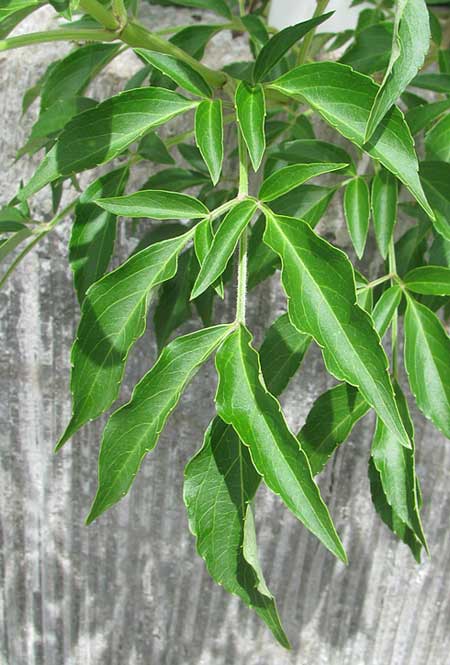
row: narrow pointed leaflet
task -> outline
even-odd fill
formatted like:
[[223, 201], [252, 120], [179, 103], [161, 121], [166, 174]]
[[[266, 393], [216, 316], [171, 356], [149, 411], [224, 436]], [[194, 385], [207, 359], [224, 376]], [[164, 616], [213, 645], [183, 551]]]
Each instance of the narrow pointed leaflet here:
[[250, 198], [242, 201], [229, 211], [220, 225], [215, 235], [208, 253], [202, 263], [201, 269], [194, 286], [191, 297], [193, 299], [200, 295], [221, 276], [238, 243], [240, 237], [253, 216], [256, 209], [256, 202]]
[[300, 332], [310, 334], [323, 349], [324, 358], [328, 371], [338, 378], [358, 387], [366, 401], [373, 407], [381, 419], [399, 438], [407, 448], [411, 445], [398, 411], [388, 372], [388, 361], [380, 343], [379, 336], [373, 328], [369, 315], [357, 306], [353, 269], [345, 254], [320, 237], [303, 221], [274, 215], [267, 211], [267, 224], [264, 240], [282, 259], [282, 282], [288, 298], [288, 308], [290, 319]]
[[223, 139], [223, 121], [222, 104], [221, 100], [204, 100], [198, 105], [195, 116], [195, 132], [196, 142], [201, 154], [210, 174], [213, 184], [216, 185], [220, 178], [222, 167], [224, 154]]
[[284, 167], [272, 174], [263, 182], [259, 192], [258, 198], [262, 201], [268, 202], [277, 198], [288, 192], [309, 180], [320, 175], [345, 168], [349, 164], [341, 163], [329, 163], [325, 162], [316, 164], [296, 164]]
[[181, 236], [154, 244], [134, 255], [118, 268], [104, 277], [89, 288], [84, 299], [81, 318], [71, 356], [72, 367], [71, 382], [73, 413], [70, 421], [57, 446], [57, 450], [84, 424], [100, 415], [117, 399], [128, 353], [135, 342], [145, 331], [149, 296], [153, 288], [174, 276], [177, 268], [177, 257], [192, 236], [192, 231]]
[[256, 59], [253, 71], [254, 82], [259, 82], [269, 73], [272, 68], [287, 52], [290, 48], [304, 36], [313, 29], [329, 18], [333, 12], [329, 12], [292, 26], [290, 26], [272, 36], [270, 40], [264, 45]]
[[427, 295], [450, 296], [450, 267], [430, 265], [428, 266], [421, 266], [408, 272], [403, 279], [403, 281], [407, 289], [416, 293]]
[[241, 81], [236, 89], [235, 102], [238, 123], [246, 144], [252, 165], [255, 171], [257, 171], [261, 163], [266, 148], [265, 131], [265, 114], [266, 116], [264, 89], [261, 85], [252, 86], [244, 81]]
[[267, 486], [276, 494], [280, 496], [286, 505], [301, 522], [322, 541], [325, 546], [341, 560], [346, 561], [346, 555], [325, 504], [313, 479], [307, 458], [287, 425], [278, 402], [267, 390], [261, 380], [258, 354], [251, 345], [251, 336], [247, 329], [241, 326], [224, 341], [216, 356], [216, 363], [219, 379], [216, 397], [218, 414], [226, 423], [231, 424], [244, 444], [249, 447], [252, 460], [258, 472], [262, 475]]
[[374, 229], [378, 247], [381, 254], [384, 259], [387, 257], [388, 250], [396, 221], [397, 213], [397, 182], [394, 176], [384, 168], [381, 168], [375, 175], [372, 182], [371, 201]]
[[198, 102], [184, 97], [174, 92], [159, 88], [146, 87], [123, 92], [104, 101], [94, 108], [77, 115], [66, 125], [54, 147], [48, 153], [30, 180], [20, 193], [20, 199], [24, 200], [61, 175], [66, 176], [91, 168], [109, 161], [118, 155], [133, 142], [140, 139], [149, 129], [166, 122], [172, 118], [197, 106]]
[[376, 130], [379, 124], [421, 68], [430, 47], [430, 22], [429, 15], [425, 0], [396, 0], [395, 7], [395, 22], [390, 61], [381, 86], [378, 91], [368, 119], [365, 134], [365, 142], [369, 141]]
[[208, 84], [199, 73], [186, 63], [179, 60], [173, 56], [145, 49], [139, 48], [135, 50], [142, 58], [171, 79], [179, 86], [193, 94], [202, 97], [208, 97], [212, 96], [212, 90]]
[[69, 261], [74, 274], [74, 282], [79, 302], [83, 301], [87, 288], [101, 277], [106, 271], [113, 252], [116, 232], [116, 219], [114, 215], [104, 210], [92, 201], [100, 195], [122, 195], [129, 175], [128, 166], [121, 167], [102, 176], [93, 182], [82, 194], [75, 210], [75, 216], [69, 246]]
[[372, 502], [379, 516], [392, 532], [398, 536], [410, 549], [416, 561], [420, 563], [422, 544], [418, 539], [410, 528], [395, 512], [388, 501], [383, 487], [380, 474], [377, 469], [372, 458], [370, 458], [368, 472], [369, 477]]
[[107, 198], [101, 198], [94, 201], [102, 208], [114, 214], [134, 218], [149, 218], [162, 220], [171, 219], [196, 219], [206, 217], [210, 212], [201, 201], [191, 196], [171, 191], [157, 190], [141, 190], [129, 195]]
[[146, 454], [153, 449], [169, 415], [176, 406], [183, 391], [196, 371], [232, 330], [227, 324], [210, 327], [175, 339], [166, 346], [156, 363], [137, 385], [129, 402], [111, 415], [105, 428], [100, 452], [98, 490], [87, 521], [91, 522], [111, 506], [119, 501], [128, 492]]
[[[379, 474], [386, 498], [396, 515], [412, 530], [417, 538], [427, 550], [427, 545], [420, 518], [417, 491], [417, 481], [415, 471], [414, 448], [406, 449], [397, 438], [386, 427], [381, 421], [377, 419], [377, 424], [372, 446], [371, 454], [376, 468]], [[409, 414], [406, 400], [398, 384], [395, 385], [396, 400], [411, 441], [414, 441], [414, 428]]]
[[303, 99], [322, 116], [322, 118], [344, 136], [363, 149], [374, 159], [380, 162], [403, 182], [430, 217], [434, 216], [423, 191], [418, 174], [418, 163], [409, 129], [400, 110], [395, 107], [380, 123], [376, 133], [367, 144], [364, 140], [364, 131], [378, 88], [370, 78], [354, 71], [349, 67], [340, 63], [318, 62], [297, 67], [268, 86], [288, 96]]
[[390, 287], [381, 295], [374, 308], [372, 313], [372, 317], [375, 328], [382, 339], [386, 332], [391, 322], [395, 312], [399, 306], [402, 298], [402, 288], [397, 284], [395, 284]]
[[300, 431], [297, 436], [300, 445], [307, 455], [313, 475], [320, 473], [339, 445], [346, 440], [355, 424], [369, 411], [370, 407], [355, 387], [347, 384], [338, 384], [318, 397], [307, 417], [305, 424]]
[[[254, 564], [256, 552], [253, 520], [248, 521], [250, 506], [260, 482], [260, 477], [252, 463], [248, 448], [242, 444], [234, 430], [219, 418], [215, 418], [207, 429], [202, 448], [186, 467], [185, 472], [184, 497], [192, 533], [197, 537], [197, 551], [205, 561], [211, 577], [229, 592], [237, 595], [260, 616], [283, 646], [290, 647], [281, 625], [274, 600], [264, 583], [258, 566]], [[249, 534], [254, 544], [250, 551]]]
[[450, 439], [450, 340], [440, 321], [434, 313], [407, 293], [407, 305], [405, 317], [405, 340], [404, 351], [405, 365], [411, 389], [419, 409]]
[[344, 210], [348, 231], [357, 255], [360, 260], [363, 256], [369, 227], [370, 211], [370, 199], [369, 190], [364, 177], [356, 177], [350, 181], [346, 187], [344, 195]]

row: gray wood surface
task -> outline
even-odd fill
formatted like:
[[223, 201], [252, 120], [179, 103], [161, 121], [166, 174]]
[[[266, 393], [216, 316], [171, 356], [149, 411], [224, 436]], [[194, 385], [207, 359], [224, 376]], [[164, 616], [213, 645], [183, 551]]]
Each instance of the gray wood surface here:
[[[103, 420], [86, 426], [57, 457], [51, 451], [69, 416], [69, 352], [79, 315], [66, 259], [69, 222], [58, 227], [27, 259], [0, 295], [0, 441], [1, 447], [0, 662], [9, 665], [375, 665], [447, 665], [450, 661], [450, 530], [450, 445], [421, 417], [416, 414], [418, 470], [424, 491], [424, 522], [433, 558], [417, 566], [405, 546], [395, 541], [371, 508], [367, 475], [367, 461], [373, 426], [371, 416], [358, 425], [319, 481], [349, 555], [348, 568], [338, 562], [286, 512], [278, 499], [262, 489], [257, 496], [257, 526], [263, 567], [294, 647], [290, 654], [281, 650], [251, 612], [210, 580], [190, 534], [182, 499], [183, 467], [200, 445], [204, 429], [212, 414], [215, 376], [210, 364], [193, 381], [155, 450], [146, 460], [129, 497], [87, 529], [83, 523], [96, 487], [96, 457]], [[54, 45], [0, 55], [0, 98], [1, 136], [0, 203], [9, 200], [20, 177], [27, 178], [34, 166], [25, 160], [13, 165], [13, 154], [26, 137], [19, 121], [20, 95], [41, 74], [52, 55], [65, 52], [66, 47]], [[299, 427], [315, 398], [329, 385], [318, 350], [314, 349], [282, 401], [291, 426]], [[249, 304], [251, 323], [260, 340], [262, 331], [283, 308], [283, 299], [275, 281], [252, 293]], [[148, 332], [132, 355], [122, 398], [155, 358], [154, 341]], [[112, 65], [95, 86], [103, 96], [129, 75], [132, 60], [125, 58]], [[226, 35], [220, 37], [210, 58], [232, 58], [243, 46]], [[123, 225], [118, 238], [123, 257], [135, 243]], [[150, 18], [167, 23], [174, 15], [157, 7]], [[35, 198], [40, 215], [50, 210], [46, 193]], [[178, 10], [175, 19], [181, 23], [191, 21], [189, 12]], [[37, 15], [26, 27], [43, 29]], [[227, 302], [221, 314], [225, 319], [233, 304]], [[48, 20], [47, 9], [39, 15]]]

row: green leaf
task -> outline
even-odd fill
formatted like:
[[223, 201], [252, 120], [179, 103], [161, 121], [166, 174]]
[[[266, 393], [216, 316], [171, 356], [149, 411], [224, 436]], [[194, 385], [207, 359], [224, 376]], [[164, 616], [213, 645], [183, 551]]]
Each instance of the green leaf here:
[[363, 256], [369, 227], [370, 211], [370, 199], [369, 190], [366, 182], [363, 177], [356, 177], [350, 181], [346, 187], [343, 200], [345, 217], [349, 233], [351, 239], [357, 255], [360, 260]]
[[427, 153], [431, 159], [441, 160], [445, 162], [450, 162], [450, 114], [445, 116], [436, 124], [432, 128], [427, 134], [425, 140], [425, 145]]
[[401, 112], [396, 108], [383, 120], [369, 143], [364, 144], [364, 132], [378, 87], [371, 79], [339, 63], [319, 62], [299, 66], [269, 86], [287, 95], [302, 98], [341, 134], [363, 149], [373, 158], [379, 161], [403, 182], [427, 213], [433, 218], [433, 213], [425, 197], [418, 175], [418, 165], [411, 135]]
[[352, 159], [348, 153], [341, 147], [327, 142], [315, 139], [299, 139], [291, 141], [287, 141], [277, 145], [270, 152], [271, 156], [289, 163], [289, 164], [306, 163], [321, 163], [325, 162], [334, 163], [345, 163], [349, 165], [346, 171], [352, 175], [356, 175], [355, 167]]
[[[372, 445], [371, 454], [375, 466], [379, 474], [386, 499], [396, 515], [411, 529], [427, 551], [428, 549], [420, 518], [417, 493], [417, 483], [415, 471], [414, 449], [406, 449], [392, 433], [378, 420]], [[414, 441], [414, 428], [410, 417], [406, 400], [398, 384], [395, 384], [396, 401], [401, 415], [411, 441]]]
[[182, 191], [199, 185], [203, 185], [210, 182], [209, 178], [207, 174], [177, 167], [171, 167], [160, 171], [149, 177], [142, 187], [142, 190], [152, 189], [176, 191]]
[[307, 417], [305, 424], [299, 432], [297, 437], [300, 445], [307, 455], [313, 475], [316, 475], [321, 472], [338, 446], [346, 440], [355, 424], [369, 411], [370, 407], [356, 388], [347, 384], [338, 384], [321, 395], [315, 402]]
[[258, 197], [262, 201], [271, 201], [277, 198], [302, 184], [308, 180], [323, 174], [342, 169], [348, 166], [348, 164], [337, 163], [319, 163], [317, 164], [296, 164], [288, 166], [278, 170], [267, 178], [262, 184]]
[[194, 219], [206, 217], [209, 213], [205, 205], [196, 198], [175, 192], [160, 190], [142, 190], [131, 194], [118, 197], [100, 198], [95, 201], [98, 206], [116, 215], [134, 218], [149, 218], [162, 220], [169, 219]]
[[193, 288], [191, 296], [192, 299], [197, 297], [202, 293], [219, 278], [225, 269], [236, 247], [241, 235], [251, 220], [256, 209], [256, 202], [251, 199], [246, 199], [240, 202], [229, 211], [220, 225], [215, 235], [211, 246], [208, 253], [202, 262], [201, 269]]
[[407, 273], [403, 279], [403, 281], [407, 289], [416, 293], [428, 295], [436, 295], [445, 296], [450, 295], [450, 268], [446, 267], [430, 265], [416, 268]]
[[269, 73], [272, 68], [300, 39], [317, 26], [321, 24], [331, 16], [333, 12], [330, 12], [286, 28], [277, 33], [264, 45], [255, 61], [253, 76], [255, 82], [259, 82]]
[[389, 62], [390, 53], [392, 41], [392, 24], [388, 22], [384, 22], [378, 24], [372, 25], [361, 31], [356, 33], [353, 42], [340, 59], [341, 63], [349, 65], [356, 70], [365, 74], [372, 74], [385, 69]]
[[450, 341], [440, 321], [434, 313], [408, 295], [405, 319], [405, 344], [404, 351], [405, 365], [412, 393], [414, 394], [417, 405], [427, 418], [431, 419], [437, 428], [450, 438]]
[[[176, 145], [180, 154], [189, 164], [194, 170], [204, 173], [208, 173], [208, 169], [203, 158], [201, 153], [199, 149], [196, 145], [185, 143], [180, 143]], [[204, 182], [210, 182], [207, 178]]]
[[153, 322], [158, 352], [165, 346], [173, 331], [191, 318], [192, 310], [189, 298], [197, 270], [197, 264], [192, 247], [180, 254], [176, 276], [163, 283], [158, 290], [158, 301], [154, 309]]
[[372, 315], [374, 326], [381, 338], [384, 336], [392, 320], [394, 314], [400, 304], [402, 297], [402, 289], [397, 283], [385, 290], [377, 302], [373, 310]]
[[288, 297], [288, 310], [291, 321], [300, 332], [311, 335], [322, 348], [325, 362], [329, 372], [338, 378], [358, 387], [363, 396], [389, 428], [398, 436], [407, 448], [411, 445], [397, 409], [388, 372], [388, 362], [368, 314], [357, 306], [353, 269], [345, 254], [315, 234], [309, 226], [300, 220], [268, 214], [265, 241], [281, 258], [283, 285]]
[[261, 48], [269, 41], [269, 34], [265, 23], [263, 19], [255, 14], [248, 14], [241, 17], [241, 21], [248, 32], [256, 54], [260, 52]]
[[279, 266], [279, 258], [263, 241], [263, 235], [265, 227], [265, 221], [263, 216], [260, 216], [251, 228], [248, 246], [248, 273], [247, 286], [249, 291], [274, 273]]
[[274, 321], [267, 331], [259, 353], [260, 357], [261, 368], [268, 391], [274, 395], [280, 395], [299, 368], [302, 361], [311, 343], [311, 337], [300, 333], [291, 323], [287, 314], [283, 314]]
[[219, 378], [216, 399], [219, 416], [227, 423], [232, 425], [242, 442], [250, 448], [251, 457], [256, 469], [263, 477], [266, 484], [274, 493], [278, 494], [293, 513], [332, 553], [345, 562], [346, 556], [327, 509], [321, 498], [319, 490], [312, 477], [307, 458], [294, 436], [290, 431], [282, 414], [279, 403], [266, 389], [260, 378], [259, 356], [251, 345], [251, 334], [241, 326], [225, 340], [215, 357]]
[[417, 562], [420, 563], [420, 558], [422, 546], [412, 530], [397, 516], [395, 512], [389, 504], [386, 497], [379, 472], [376, 468], [372, 458], [369, 459], [369, 477], [372, 501], [378, 513], [383, 521], [389, 528], [394, 533], [406, 544], [409, 546]]
[[207, 44], [212, 37], [224, 27], [220, 24], [214, 24], [210, 25], [205, 24], [201, 25], [195, 25], [189, 26], [180, 30], [170, 38], [170, 42], [188, 53], [195, 58], [199, 60], [202, 58]]
[[212, 91], [209, 85], [200, 74], [189, 65], [172, 56], [141, 48], [136, 48], [135, 52], [142, 57], [145, 61], [149, 63], [171, 79], [179, 86], [195, 95], [202, 97], [212, 97]]
[[28, 228], [24, 228], [16, 232], [11, 236], [2, 242], [0, 246], [0, 262], [13, 251], [15, 250], [17, 246], [27, 238], [32, 235], [32, 231]]
[[45, 138], [61, 131], [68, 122], [77, 114], [94, 107], [97, 106], [98, 101], [83, 97], [74, 97], [63, 100], [59, 100], [55, 102], [47, 109], [41, 113], [38, 119], [32, 128], [30, 137], [27, 143], [31, 140], [41, 138]]
[[158, 88], [141, 88], [127, 91], [106, 100], [93, 109], [87, 111], [75, 117], [66, 125], [55, 146], [46, 156], [31, 179], [18, 195], [23, 201], [60, 175], [68, 175], [88, 169], [109, 161], [118, 155], [133, 142], [140, 139], [148, 130], [169, 120], [179, 114], [196, 107], [197, 102], [183, 97], [174, 92]]
[[336, 191], [336, 188], [323, 187], [314, 185], [302, 185], [271, 203], [271, 209], [278, 214], [300, 218], [307, 222], [314, 227], [323, 216], [328, 208], [330, 202]]
[[383, 258], [386, 259], [393, 232], [397, 217], [397, 182], [394, 176], [387, 170], [380, 168], [375, 175], [372, 182], [371, 199], [373, 222], [378, 248]]
[[274, 600], [266, 586], [256, 559], [255, 531], [250, 506], [260, 482], [260, 477], [253, 466], [248, 448], [242, 444], [233, 429], [216, 417], [207, 429], [202, 448], [185, 468], [184, 498], [189, 518], [190, 529], [197, 539], [197, 551], [205, 561], [211, 577], [227, 591], [238, 596], [261, 617], [283, 647], [289, 648], [289, 643], [282, 628]]
[[420, 171], [421, 178], [426, 193], [435, 213], [434, 226], [437, 232], [443, 236], [446, 240], [450, 240], [450, 166], [447, 162], [431, 161], [421, 162]]
[[381, 121], [392, 107], [422, 66], [430, 46], [430, 31], [429, 16], [425, 0], [397, 0], [395, 7], [395, 19], [391, 55], [390, 61], [381, 86], [378, 91], [367, 122], [365, 134], [365, 143], [371, 138]]
[[426, 73], [420, 74], [413, 79], [411, 86], [442, 93], [450, 93], [450, 74], [446, 73]]
[[254, 170], [257, 171], [261, 163], [265, 150], [266, 145], [265, 140], [264, 126], [266, 113], [264, 91], [261, 85], [252, 86], [244, 81], [241, 81], [236, 89], [235, 102], [238, 123], [246, 144]]
[[41, 93], [41, 109], [46, 110], [59, 100], [67, 100], [72, 97], [76, 97], [82, 94], [90, 82], [97, 74], [119, 51], [120, 46], [116, 44], [100, 43], [92, 43], [75, 49], [64, 58], [56, 63], [45, 80]]
[[27, 229], [26, 225], [20, 222], [14, 221], [4, 221], [0, 220], [0, 233], [11, 233]]
[[[211, 219], [209, 219], [197, 224], [195, 229], [194, 244], [195, 253], [200, 267], [201, 267], [209, 252], [213, 243], [214, 237], [213, 223]], [[219, 279], [214, 287], [219, 297], [224, 298], [224, 289], [222, 279]], [[191, 287], [192, 290], [193, 283]]]
[[87, 289], [105, 273], [114, 249], [116, 230], [116, 221], [115, 216], [103, 210], [92, 201], [100, 195], [106, 195], [121, 194], [124, 190], [129, 174], [129, 168], [125, 166], [110, 172], [96, 180], [83, 192], [75, 209], [75, 217], [69, 244], [69, 260], [74, 276], [74, 283], [79, 302], [82, 303]]
[[405, 117], [408, 124], [413, 135], [426, 128], [435, 120], [450, 108], [450, 99], [446, 99], [441, 101], [419, 105], [408, 110]]
[[175, 161], [167, 149], [164, 143], [156, 132], [151, 132], [143, 137], [140, 142], [137, 149], [137, 153], [146, 159], [159, 164], [175, 164]]
[[222, 167], [224, 153], [223, 146], [223, 125], [222, 104], [221, 100], [205, 100], [199, 104], [196, 111], [195, 118], [195, 135], [197, 145], [208, 168], [213, 184], [216, 185], [220, 178]]
[[42, 4], [43, 4], [42, 0], [7, 0], [2, 2], [0, 6], [0, 23], [1, 23], [14, 13], [29, 9], [36, 9]]
[[105, 511], [123, 498], [129, 490], [146, 454], [154, 448], [170, 414], [176, 406], [186, 386], [197, 370], [230, 332], [231, 327], [227, 325], [219, 325], [177, 338], [166, 346], [155, 365], [144, 376], [136, 386], [130, 401], [112, 414], [104, 430], [99, 459], [98, 490], [87, 520], [89, 524]]
[[150, 293], [153, 288], [174, 276], [177, 268], [177, 257], [192, 236], [191, 231], [179, 237], [154, 244], [134, 255], [118, 268], [90, 287], [83, 302], [81, 318], [71, 356], [72, 367], [71, 388], [73, 399], [73, 415], [57, 446], [57, 450], [84, 424], [104, 412], [117, 399], [128, 354], [135, 341], [144, 334]]

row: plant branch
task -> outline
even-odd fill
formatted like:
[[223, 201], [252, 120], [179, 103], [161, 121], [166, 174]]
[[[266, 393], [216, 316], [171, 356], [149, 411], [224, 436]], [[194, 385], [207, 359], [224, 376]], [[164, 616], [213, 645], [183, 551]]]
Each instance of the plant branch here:
[[28, 254], [70, 211], [74, 208], [80, 197], [76, 197], [73, 201], [47, 223], [42, 225], [45, 230], [39, 230], [39, 226], [36, 230], [37, 234], [29, 244], [25, 247], [22, 250], [12, 262], [0, 280], [0, 290], [4, 285], [9, 277]]
[[38, 32], [20, 35], [0, 41], [0, 52], [23, 47], [35, 44], [52, 42], [57, 41], [76, 41], [80, 40], [87, 41], [113, 41], [117, 39], [117, 35], [107, 30], [99, 29], [90, 29], [63, 28], [56, 30]]
[[137, 47], [150, 49], [160, 53], [164, 53], [173, 56], [189, 65], [205, 78], [205, 79], [212, 87], [223, 87], [227, 81], [228, 77], [224, 72], [212, 70], [204, 65], [191, 56], [186, 52], [175, 45], [163, 39], [156, 34], [152, 33], [139, 23], [132, 21], [127, 23], [124, 27], [120, 25], [113, 15], [109, 12], [96, 0], [80, 0], [80, 7], [98, 21], [106, 28], [115, 32], [116, 36], [133, 48]]

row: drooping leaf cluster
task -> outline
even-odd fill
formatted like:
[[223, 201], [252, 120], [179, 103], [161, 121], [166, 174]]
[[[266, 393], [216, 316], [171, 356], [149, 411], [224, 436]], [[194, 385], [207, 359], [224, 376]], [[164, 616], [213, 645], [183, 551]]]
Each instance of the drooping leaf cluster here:
[[[71, 358], [72, 415], [56, 446], [59, 450], [84, 424], [116, 405], [105, 426], [99, 450], [98, 487], [87, 521], [92, 522], [124, 497], [194, 374], [212, 357], [217, 369], [216, 415], [207, 428], [202, 447], [186, 467], [184, 495], [190, 527], [212, 578], [255, 610], [283, 646], [290, 646], [258, 560], [254, 514], [257, 489], [263, 482], [338, 559], [347, 560], [344, 546], [315, 480], [361, 418], [371, 411], [377, 419], [367, 467], [373, 504], [381, 519], [410, 549], [417, 561], [428, 548], [421, 521], [422, 496], [416, 471], [414, 429], [405, 392], [409, 390], [418, 408], [445, 436], [450, 437], [450, 341], [447, 333], [450, 287], [450, 63], [448, 10], [428, 7], [423, 0], [382, 0], [361, 11], [356, 27], [338, 34], [326, 31], [326, 12], [278, 32], [268, 27], [266, 0], [165, 0], [161, 3], [215, 12], [217, 21], [151, 32], [138, 21], [139, 1], [55, 0], [51, 3], [60, 16], [60, 26], [53, 31], [7, 37], [24, 18], [44, 4], [43, 0], [0, 0], [0, 51], [55, 40], [77, 42], [69, 54], [54, 62], [23, 98], [23, 112], [38, 104], [38, 117], [17, 158], [39, 154], [43, 157], [33, 176], [0, 211], [0, 260], [5, 263], [1, 286], [27, 254], [61, 221], [70, 217], [69, 259], [81, 313]], [[316, 400], [300, 432], [291, 431], [278, 399], [298, 370], [311, 344], [320, 347], [327, 370], [338, 382]], [[268, 329], [261, 347], [256, 349], [246, 318], [246, 303], [252, 289], [278, 271], [287, 310]], [[128, 357], [149, 324], [154, 332], [160, 355], [136, 385], [128, 404], [116, 407]], [[136, 71], [122, 89], [103, 101], [92, 97], [90, 83], [126, 47], [134, 50]], [[250, 59], [212, 70], [201, 62], [209, 41], [223, 30], [247, 38]], [[146, 229], [128, 260], [109, 272], [118, 222], [132, 235], [134, 218]], [[326, 239], [329, 204], [339, 200], [348, 229], [347, 253]], [[53, 218], [44, 222], [31, 218], [30, 199], [45, 186], [51, 188]], [[214, 304], [228, 291], [237, 302], [233, 321], [217, 321]], [[147, 163], [152, 174], [138, 188], [132, 175], [140, 163]], [[161, 127], [184, 115], [189, 128], [178, 135]], [[369, 271], [366, 246], [370, 237], [379, 252]], [[90, 184], [79, 193], [77, 175], [90, 171]], [[193, 318], [196, 331], [180, 336], [179, 328]], [[71, 203], [61, 208], [62, 192]]]

